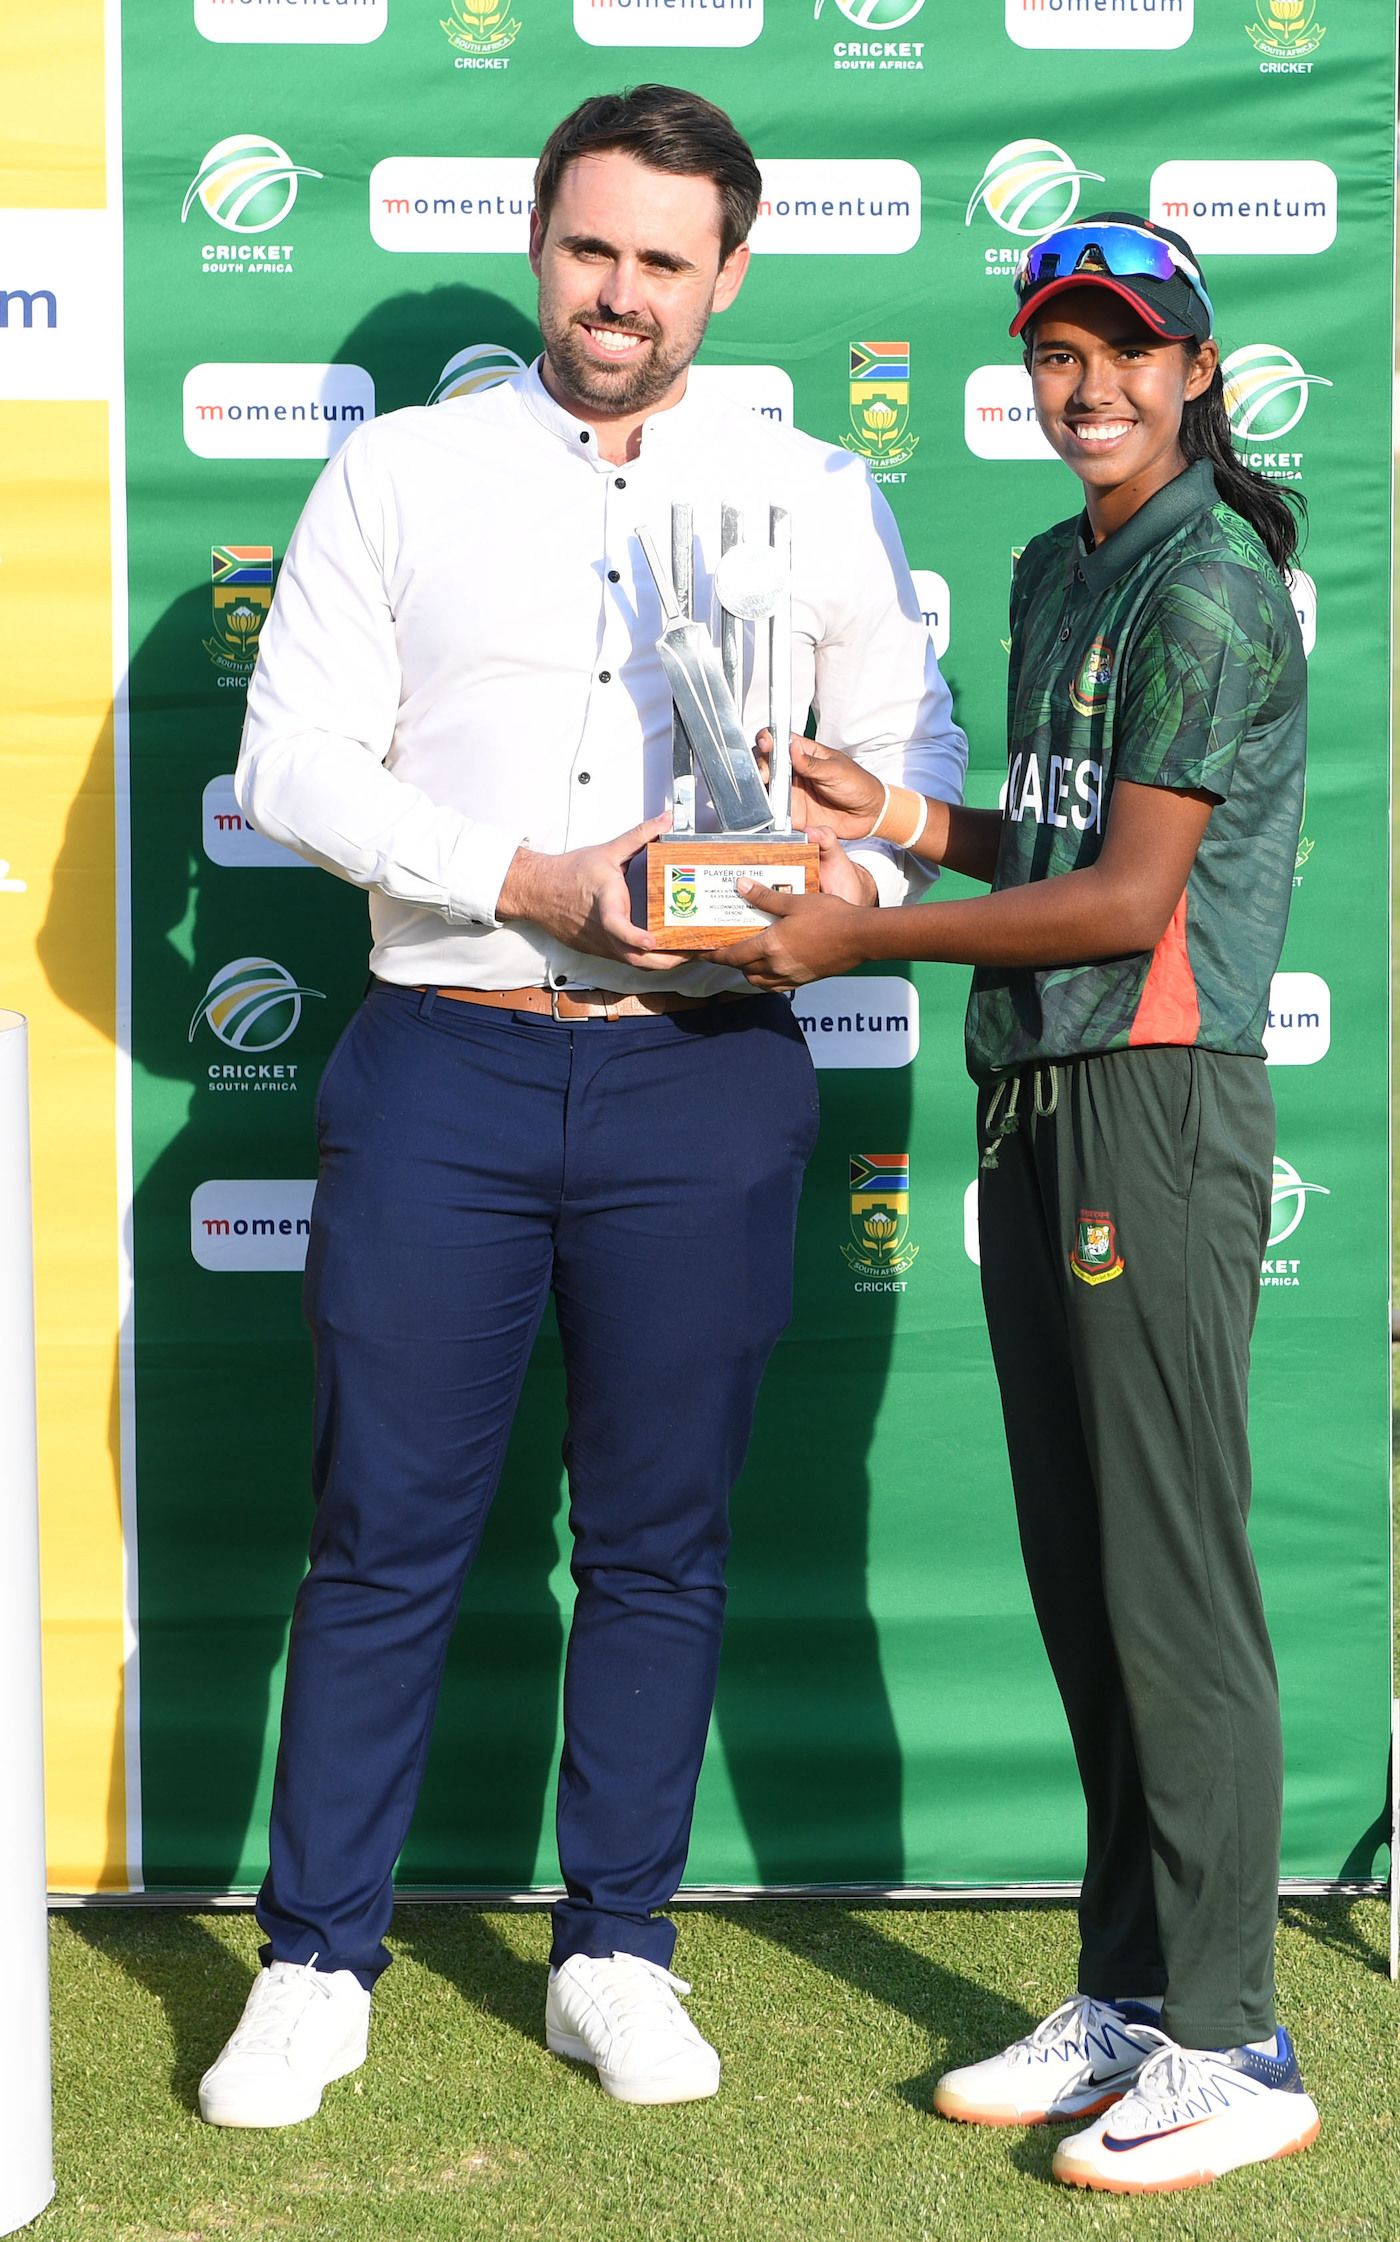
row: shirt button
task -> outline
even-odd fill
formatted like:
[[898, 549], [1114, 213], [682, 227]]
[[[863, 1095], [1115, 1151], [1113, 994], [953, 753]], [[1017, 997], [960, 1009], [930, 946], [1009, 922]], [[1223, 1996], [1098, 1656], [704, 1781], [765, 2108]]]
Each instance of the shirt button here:
[[583, 771], [578, 774], [578, 783], [581, 785], [587, 785], [590, 781], [590, 773]]
[[615, 569], [608, 570], [608, 580], [613, 583], [620, 582], [620, 573]]
[[1080, 584], [1084, 584], [1086, 580], [1084, 572], [1082, 568], [1076, 570], [1076, 579]]
[[590, 432], [587, 430], [580, 431], [579, 440], [582, 444], [587, 444], [590, 440]]
[[626, 488], [626, 479], [618, 476], [615, 480], [615, 487], [621, 490]]
[[1059, 632], [1059, 638], [1061, 643], [1067, 643], [1070, 639], [1072, 635], [1070, 628], [1066, 627]]
[[611, 682], [612, 673], [609, 670], [604, 670], [599, 673], [599, 681], [604, 683]]
[[566, 976], [562, 973], [558, 973], [550, 976], [552, 986], [558, 989], [562, 988], [566, 986]]

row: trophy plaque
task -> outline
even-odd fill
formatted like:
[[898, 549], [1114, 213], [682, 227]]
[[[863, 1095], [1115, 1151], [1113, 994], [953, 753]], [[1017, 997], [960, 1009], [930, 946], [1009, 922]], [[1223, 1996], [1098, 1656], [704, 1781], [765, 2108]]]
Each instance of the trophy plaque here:
[[[669, 568], [647, 529], [637, 532], [661, 599], [665, 627], [657, 646], [673, 700], [672, 830], [644, 850], [645, 923], [660, 948], [681, 951], [707, 950], [740, 940], [773, 922], [738, 896], [737, 881], [751, 877], [780, 892], [811, 893], [817, 889], [817, 845], [791, 828], [791, 531], [786, 508], [769, 507], [767, 544], [743, 540], [738, 509], [722, 508], [720, 557], [714, 581], [721, 622], [718, 649], [706, 625], [693, 617], [694, 545], [691, 507], [672, 506]], [[738, 712], [745, 624], [767, 628], [768, 727], [773, 746], [767, 790]], [[709, 795], [719, 829], [700, 833], [696, 827], [696, 771]]]

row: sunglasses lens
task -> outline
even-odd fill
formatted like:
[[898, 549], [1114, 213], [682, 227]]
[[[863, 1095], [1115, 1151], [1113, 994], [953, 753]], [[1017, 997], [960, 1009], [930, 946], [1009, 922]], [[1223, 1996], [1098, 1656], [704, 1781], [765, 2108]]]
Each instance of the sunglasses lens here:
[[1179, 269], [1168, 244], [1130, 228], [1112, 226], [1063, 228], [1030, 249], [1021, 265], [1027, 282], [1034, 287], [1081, 272], [1125, 277], [1144, 276], [1167, 280]]

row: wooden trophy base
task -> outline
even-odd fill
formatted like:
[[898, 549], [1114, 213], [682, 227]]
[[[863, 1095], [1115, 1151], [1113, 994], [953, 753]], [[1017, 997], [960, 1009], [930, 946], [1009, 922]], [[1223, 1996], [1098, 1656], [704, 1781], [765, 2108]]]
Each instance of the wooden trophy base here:
[[645, 923], [659, 948], [679, 951], [706, 950], [739, 941], [773, 922], [766, 914], [751, 907], [736, 893], [736, 881], [749, 876], [776, 890], [810, 894], [818, 888], [818, 851], [816, 845], [801, 834], [759, 835], [671, 835], [652, 841], [645, 850]]

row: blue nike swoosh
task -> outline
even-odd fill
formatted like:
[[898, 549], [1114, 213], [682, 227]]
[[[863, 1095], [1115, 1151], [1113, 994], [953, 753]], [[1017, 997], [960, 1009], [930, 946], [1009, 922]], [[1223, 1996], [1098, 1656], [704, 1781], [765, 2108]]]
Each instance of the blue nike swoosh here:
[[1113, 2152], [1122, 2153], [1194, 2128], [1210, 2121], [1206, 2119], [1184, 2122], [1180, 2125], [1135, 2137], [1115, 2137], [1106, 2133], [1101, 2137], [1103, 2146]]

